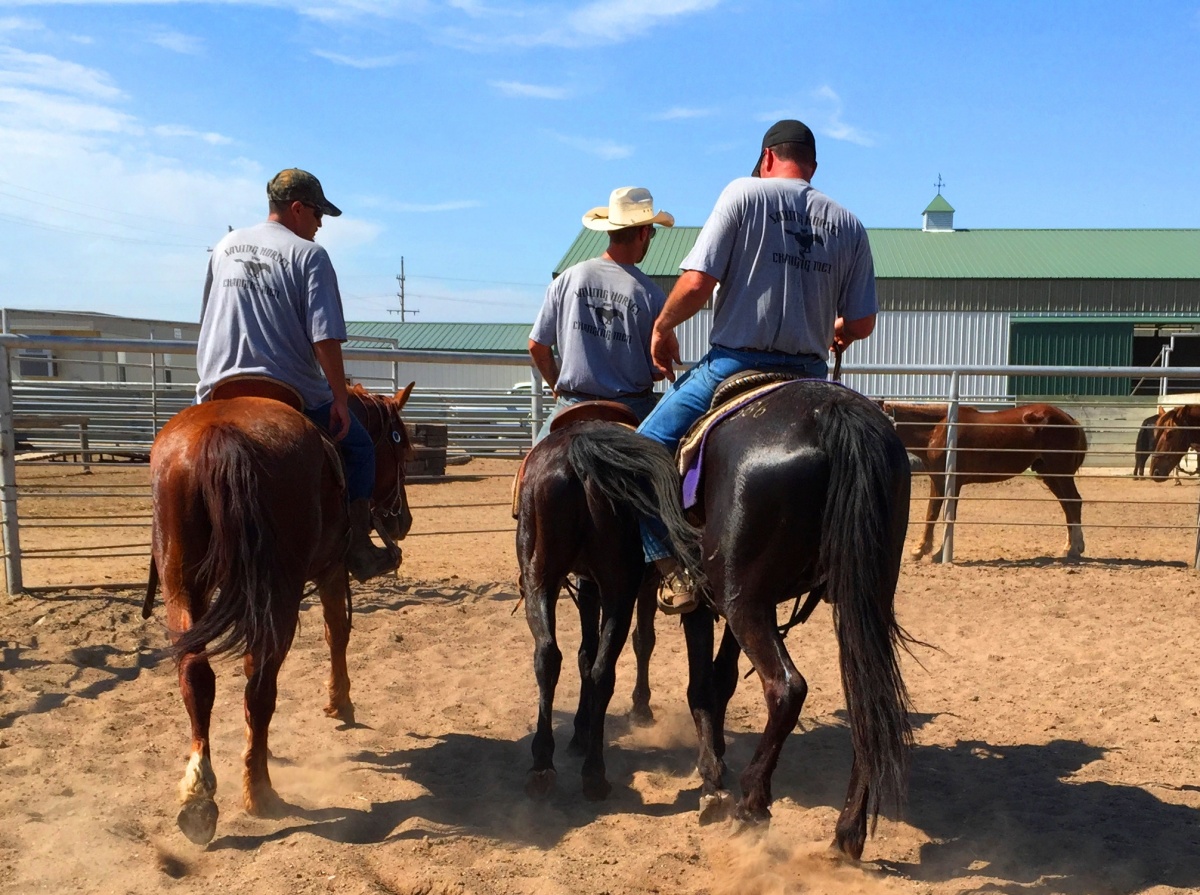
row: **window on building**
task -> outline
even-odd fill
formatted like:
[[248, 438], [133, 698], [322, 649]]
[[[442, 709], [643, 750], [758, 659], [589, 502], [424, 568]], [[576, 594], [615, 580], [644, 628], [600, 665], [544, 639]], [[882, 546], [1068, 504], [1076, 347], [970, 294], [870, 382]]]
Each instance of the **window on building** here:
[[18, 373], [23, 378], [51, 378], [57, 376], [57, 365], [49, 349], [21, 349], [18, 354]]

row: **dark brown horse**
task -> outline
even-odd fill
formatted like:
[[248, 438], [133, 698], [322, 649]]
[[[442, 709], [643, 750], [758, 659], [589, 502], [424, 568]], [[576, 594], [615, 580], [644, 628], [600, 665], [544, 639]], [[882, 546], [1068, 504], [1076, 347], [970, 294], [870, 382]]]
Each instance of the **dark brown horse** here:
[[524, 464], [517, 514], [516, 547], [527, 620], [534, 639], [534, 666], [540, 692], [537, 727], [532, 743], [533, 763], [525, 784], [530, 797], [546, 797], [555, 783], [552, 709], [563, 656], [556, 639], [556, 610], [560, 592], [569, 573], [580, 575], [577, 600], [582, 632], [578, 658], [582, 686], [569, 749], [583, 755], [583, 793], [589, 799], [604, 799], [610, 791], [603, 755], [605, 715], [615, 687], [615, 666], [627, 638], [636, 604], [638, 621], [633, 641], [639, 670], [633, 696], [635, 724], [651, 720], [647, 668], [654, 641], [656, 572], [644, 563], [638, 523], [641, 514], [664, 518], [673, 547], [698, 575], [698, 532], [685, 521], [679, 502], [679, 478], [672, 459], [662, 447], [615, 422], [586, 421], [553, 431], [533, 448]]
[[1133, 477], [1145, 477], [1145, 466], [1153, 454], [1158, 435], [1157, 426], [1159, 418], [1159, 413], [1144, 419], [1140, 425], [1135, 444], [1135, 461], [1133, 473]]
[[947, 405], [883, 402], [884, 411], [895, 420], [897, 433], [907, 449], [922, 461], [931, 481], [923, 540], [911, 554], [916, 559], [932, 551], [935, 525], [946, 497], [957, 498], [962, 485], [1003, 481], [1031, 469], [1060, 502], [1068, 525], [1068, 540], [1064, 550], [1066, 558], [1079, 558], [1085, 547], [1081, 523], [1081, 498], [1073, 478], [1086, 457], [1087, 441], [1083, 427], [1068, 413], [1048, 404], [1021, 405], [996, 411], [983, 411], [961, 405], [958, 412], [956, 472], [952, 494], [946, 492], [947, 440]]
[[[278, 671], [291, 645], [306, 581], [314, 581], [321, 600], [332, 665], [326, 714], [349, 722], [354, 719], [345, 657], [351, 622], [350, 588], [344, 560], [349, 534], [344, 479], [334, 445], [303, 414], [284, 403], [264, 397], [237, 397], [194, 405], [174, 416], [156, 437], [151, 453], [153, 520], [151, 576], [143, 615], [149, 615], [156, 579], [161, 580], [168, 625], [178, 665], [179, 686], [192, 725], [191, 757], [179, 786], [182, 807], [176, 820], [187, 837], [200, 844], [211, 841], [217, 822], [216, 781], [210, 758], [209, 728], [216, 681], [208, 657], [225, 651], [240, 650], [247, 680], [244, 699], [247, 745], [244, 755], [243, 802], [250, 815], [275, 815], [282, 807], [268, 776], [268, 726], [275, 708]], [[412, 385], [393, 397], [379, 397], [355, 386], [349, 404], [375, 442], [376, 470], [373, 512], [384, 539], [403, 539], [412, 523], [404, 488], [404, 462], [411, 446], [399, 413], [412, 389]]]
[[1173, 470], [1177, 470], [1185, 454], [1192, 448], [1200, 449], [1200, 405], [1188, 404], [1165, 411], [1158, 417], [1157, 430], [1157, 438], [1150, 464], [1152, 478], [1156, 481], [1164, 481]]
[[[809, 593], [802, 618], [821, 594], [832, 604], [854, 755], [847, 797], [836, 827], [834, 847], [855, 859], [861, 856], [869, 823], [883, 804], [900, 800], [905, 787], [912, 734], [896, 648], [907, 639], [896, 620], [893, 605], [908, 518], [910, 476], [907, 456], [888, 418], [871, 401], [842, 386], [818, 380], [801, 380], [783, 386], [746, 411], [725, 420], [709, 433], [701, 487], [705, 525], [701, 543], [706, 584], [700, 607], [683, 616], [689, 659], [688, 699], [699, 738], [698, 766], [702, 779], [701, 824], [725, 817], [732, 810], [742, 822], [761, 823], [770, 819], [771, 779], [785, 739], [796, 725], [808, 688], [786, 649], [776, 618], [776, 604]], [[751, 762], [741, 777], [742, 799], [735, 805], [725, 788], [724, 727], [727, 705], [738, 682], [738, 655], [745, 651], [763, 686], [769, 719]], [[621, 451], [595, 452], [592, 467], [607, 466], [602, 492], [615, 493], [614, 482], [632, 459], [659, 448], [643, 441], [621, 446]], [[714, 627], [718, 615], [727, 620], [723, 637], [714, 661]]]

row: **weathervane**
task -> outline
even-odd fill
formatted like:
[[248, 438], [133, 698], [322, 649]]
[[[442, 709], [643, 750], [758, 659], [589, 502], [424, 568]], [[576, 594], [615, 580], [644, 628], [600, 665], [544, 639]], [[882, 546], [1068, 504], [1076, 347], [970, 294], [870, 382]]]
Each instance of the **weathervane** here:
[[938, 180], [935, 184], [936, 189], [939, 196], [941, 189], [945, 184], [939, 171]]

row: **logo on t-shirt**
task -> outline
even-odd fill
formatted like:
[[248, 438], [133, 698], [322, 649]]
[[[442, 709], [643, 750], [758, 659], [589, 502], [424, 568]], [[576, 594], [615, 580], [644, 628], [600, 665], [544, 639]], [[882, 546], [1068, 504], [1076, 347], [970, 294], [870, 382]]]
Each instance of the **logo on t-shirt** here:
[[247, 275], [253, 278], [258, 279], [260, 275], [270, 270], [270, 265], [266, 262], [255, 259], [234, 258], [236, 262], [242, 264]]
[[814, 243], [824, 247], [825, 243], [821, 236], [817, 234], [811, 229], [799, 231], [786, 229], [786, 232], [796, 240], [799, 252], [803, 255], [807, 255], [812, 250]]
[[615, 318], [624, 321], [624, 316], [620, 309], [614, 307], [593, 305], [589, 303], [587, 306], [593, 311], [598, 323], [604, 326], [610, 326]]

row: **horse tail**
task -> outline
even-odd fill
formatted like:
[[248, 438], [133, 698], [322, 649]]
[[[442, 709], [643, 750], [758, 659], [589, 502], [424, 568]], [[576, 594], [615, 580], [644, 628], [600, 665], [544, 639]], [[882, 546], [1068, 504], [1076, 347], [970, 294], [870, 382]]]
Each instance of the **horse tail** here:
[[895, 618], [894, 599], [907, 524], [910, 478], [907, 454], [885, 416], [871, 408], [837, 401], [818, 417], [818, 445], [830, 462], [830, 479], [825, 503], [819, 563], [826, 577], [839, 646], [842, 682], [849, 716], [855, 758], [865, 774], [869, 789], [869, 810], [874, 828], [882, 802], [900, 807], [905, 796], [913, 734], [909, 717], [910, 699], [901, 675], [897, 649], [913, 642]]
[[681, 482], [673, 458], [661, 444], [623, 426], [605, 424], [580, 427], [568, 445], [568, 461], [584, 483], [593, 483], [614, 505], [627, 507], [641, 516], [661, 519], [666, 529], [670, 547], [683, 565], [697, 588], [703, 590], [705, 579], [701, 567], [700, 531], [687, 520], [681, 504]]
[[198, 580], [217, 590], [209, 607], [178, 639], [173, 649], [176, 656], [203, 651], [211, 655], [237, 650], [258, 655], [279, 652], [288, 634], [278, 629], [272, 609], [281, 590], [278, 573], [270, 559], [275, 555], [275, 530], [260, 498], [258, 479], [261, 464], [255, 442], [244, 432], [233, 425], [210, 425], [197, 439], [192, 467], [211, 528], [208, 546], [198, 570]]

